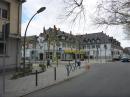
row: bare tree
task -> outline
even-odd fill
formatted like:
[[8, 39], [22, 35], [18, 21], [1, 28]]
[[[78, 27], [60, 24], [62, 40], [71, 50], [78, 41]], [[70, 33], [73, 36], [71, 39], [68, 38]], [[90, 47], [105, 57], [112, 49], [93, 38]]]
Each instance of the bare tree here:
[[129, 35], [130, 31], [129, 33], [130, 29], [129, 31], [130, 27], [130, 11], [129, 13], [130, 9], [130, 0], [103, 0], [100, 2], [98, 2], [97, 7], [97, 11], [96, 9], [97, 15], [96, 13], [96, 18], [94, 18], [94, 23], [100, 25], [98, 26], [103, 25], [123, 25], [124, 29], [124, 31], [127, 35], [129, 39], [130, 37], [130, 33]]
[[63, 15], [63, 19], [67, 20], [67, 19], [71, 21], [72, 24], [76, 24], [76, 23], [80, 25], [81, 23], [85, 23], [86, 21], [85, 12], [85, 8], [83, 4], [84, 4], [84, 0], [64, 0], [65, 5], [64, 12], [66, 13], [62, 13], [65, 15]]
[[[129, 13], [130, 9], [130, 0], [98, 0], [97, 3], [96, 11], [93, 15], [93, 17], [92, 15], [94, 21], [93, 21], [95, 24], [100, 26], [101, 25], [122, 25], [124, 27], [124, 31], [127, 36], [127, 38], [129, 38], [130, 39], [130, 11]], [[76, 23], [80, 25], [81, 22], [82, 24], [81, 27], [83, 24], [84, 22], [84, 25], [86, 21], [85, 17], [86, 18], [85, 7], [87, 2], [84, 1], [86, 0], [64, 0], [65, 4], [65, 20], [67, 19], [72, 20], [70, 21], [74, 24]]]
[[128, 22], [128, 24], [130, 23], [129, 16], [130, 18], [130, 13], [127, 11], [129, 11], [128, 0], [121, 0], [123, 1], [119, 0], [102, 0], [102, 2], [98, 2], [99, 4], [97, 6], [97, 13], [98, 11], [96, 21], [97, 24], [101, 24], [114, 25], [127, 24]]

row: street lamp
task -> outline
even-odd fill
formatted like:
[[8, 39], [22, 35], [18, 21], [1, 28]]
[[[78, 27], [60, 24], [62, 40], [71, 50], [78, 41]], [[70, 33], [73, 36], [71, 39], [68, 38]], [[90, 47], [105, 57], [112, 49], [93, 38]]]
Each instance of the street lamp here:
[[90, 60], [90, 44], [91, 44], [89, 39], [88, 38], [87, 44], [89, 49], [88, 54], [88, 64]]
[[24, 48], [23, 53], [23, 58], [24, 56], [23, 63], [23, 68], [25, 71], [25, 43], [27, 30], [30, 23], [34, 17], [38, 14], [42, 12], [47, 8], [45, 7], [41, 7], [31, 18], [28, 23], [25, 31], [24, 38], [24, 45], [23, 43], [24, 47], [23, 50]]
[[97, 49], [96, 55], [98, 61], [99, 54], [99, 50], [100, 46], [99, 43], [100, 41], [97, 37], [96, 42], [96, 51]]
[[104, 46], [105, 52], [105, 63], [106, 61], [106, 55], [107, 45], [106, 42]]

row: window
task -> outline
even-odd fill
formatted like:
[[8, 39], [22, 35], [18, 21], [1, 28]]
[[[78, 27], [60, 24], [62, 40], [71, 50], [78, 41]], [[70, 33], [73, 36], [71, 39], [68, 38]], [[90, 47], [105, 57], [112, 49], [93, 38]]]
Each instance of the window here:
[[0, 54], [3, 54], [4, 52], [4, 43], [0, 43]]
[[58, 38], [59, 39], [61, 39], [63, 37], [59, 35]]
[[118, 50], [117, 52], [118, 56], [120, 54]]
[[62, 45], [65, 49], [67, 45], [65, 42], [64, 43], [63, 41]]
[[[2, 32], [5, 32], [5, 39], [7, 39], [9, 35], [10, 28], [10, 24], [8, 23], [4, 25], [2, 25]], [[2, 33], [2, 40], [4, 36], [4, 33]]]
[[97, 39], [97, 43], [100, 43], [100, 41], [101, 40]]
[[97, 55], [99, 55], [99, 50], [96, 51]]
[[0, 32], [0, 40], [2, 40], [3, 36], [2, 38], [2, 34], [4, 33]]
[[62, 36], [62, 39], [65, 40], [65, 38], [66, 37]]
[[86, 49], [85, 45], [84, 47], [83, 45], [83, 49]]
[[87, 54], [90, 55], [90, 52], [88, 50]]
[[1, 19], [2, 12], [1, 7], [0, 10], [0, 17]]
[[88, 46], [86, 47], [90, 49], [90, 45], [86, 45]]
[[7, 10], [3, 9], [2, 10], [2, 18], [8, 19], [6, 18], [8, 18], [8, 14]]
[[[0, 55], [3, 55], [4, 53], [4, 43], [0, 43]], [[6, 48], [5, 47], [5, 49], [6, 49]]]
[[75, 48], [75, 45], [73, 43], [72, 48]]
[[100, 45], [96, 45], [96, 48], [100, 48]]
[[93, 38], [92, 43], [95, 43], [95, 40]]
[[107, 49], [107, 45], [105, 43], [104, 48]]
[[95, 45], [92, 45], [92, 48], [95, 48]]
[[95, 53], [95, 51], [93, 51], [93, 56]]

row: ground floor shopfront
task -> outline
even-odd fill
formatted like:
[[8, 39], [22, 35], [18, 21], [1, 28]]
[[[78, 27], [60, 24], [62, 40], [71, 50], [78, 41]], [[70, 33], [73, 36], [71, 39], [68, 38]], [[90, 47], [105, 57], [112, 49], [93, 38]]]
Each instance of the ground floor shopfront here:
[[51, 58], [50, 59], [55, 61], [57, 58], [62, 61], [72, 60], [79, 59], [83, 60], [86, 59], [86, 55], [85, 51], [81, 50], [61, 50], [63, 51], [58, 51], [54, 52], [50, 51], [49, 53], [47, 52], [45, 52], [45, 54], [46, 58], [45, 56], [46, 60], [47, 58]]

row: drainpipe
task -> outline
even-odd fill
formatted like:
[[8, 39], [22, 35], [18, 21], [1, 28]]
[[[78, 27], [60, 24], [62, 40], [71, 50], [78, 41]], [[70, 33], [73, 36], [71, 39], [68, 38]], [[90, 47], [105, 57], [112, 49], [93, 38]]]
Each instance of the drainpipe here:
[[18, 38], [17, 36], [16, 40], [16, 47], [17, 49], [16, 54], [17, 52], [16, 57], [16, 71], [18, 71], [18, 65], [20, 65], [20, 57], [21, 59], [20, 55], [21, 47], [21, 42], [20, 44], [21, 40], [20, 42], [21, 36], [20, 30], [22, 29], [20, 29], [21, 19], [22, 5], [21, 7], [22, 3], [20, 2], [19, 1], [18, 8], [18, 24], [17, 31], [18, 35], [17, 33]]

